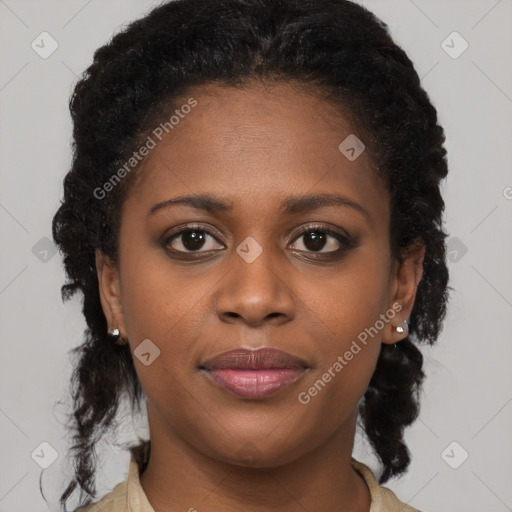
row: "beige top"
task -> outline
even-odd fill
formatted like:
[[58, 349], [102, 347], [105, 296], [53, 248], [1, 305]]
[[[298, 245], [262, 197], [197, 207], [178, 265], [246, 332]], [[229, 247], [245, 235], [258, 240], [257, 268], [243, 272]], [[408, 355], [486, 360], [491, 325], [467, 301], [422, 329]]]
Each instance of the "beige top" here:
[[[132, 455], [130, 462], [128, 475], [126, 480], [116, 485], [113, 490], [96, 503], [83, 507], [78, 508], [75, 512], [155, 512], [141, 486], [139, 478], [139, 467]], [[371, 507], [369, 512], [421, 512], [400, 501], [390, 489], [380, 486], [369, 467], [362, 463], [352, 458], [352, 466], [362, 477], [369, 487], [371, 498]]]

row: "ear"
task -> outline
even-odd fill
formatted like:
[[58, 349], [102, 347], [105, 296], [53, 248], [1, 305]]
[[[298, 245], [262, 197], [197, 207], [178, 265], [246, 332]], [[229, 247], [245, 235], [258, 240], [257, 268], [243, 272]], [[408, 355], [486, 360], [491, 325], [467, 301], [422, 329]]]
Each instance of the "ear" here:
[[[423, 263], [425, 251], [425, 247], [422, 241], [418, 239], [406, 249], [401, 252], [400, 259], [394, 261], [391, 277], [389, 312], [392, 310], [396, 313], [392, 320], [386, 323], [383, 332], [383, 343], [392, 344], [404, 339], [408, 334], [408, 326], [406, 321], [410, 316], [413, 308], [418, 286], [423, 274]], [[397, 331], [396, 327], [402, 327], [401, 332]]]
[[115, 328], [119, 329], [121, 338], [126, 340], [127, 338], [121, 301], [120, 290], [119, 272], [117, 267], [100, 249], [96, 249], [96, 265], [99, 287], [99, 291], [102, 308], [106, 318], [109, 330]]

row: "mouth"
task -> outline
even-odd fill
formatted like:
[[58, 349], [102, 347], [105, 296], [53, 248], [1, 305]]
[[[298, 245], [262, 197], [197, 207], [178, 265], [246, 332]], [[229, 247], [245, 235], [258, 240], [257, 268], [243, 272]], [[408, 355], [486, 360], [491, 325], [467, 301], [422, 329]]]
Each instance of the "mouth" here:
[[306, 362], [286, 352], [277, 349], [267, 348], [261, 348], [256, 350], [238, 349], [224, 352], [204, 362], [199, 368], [209, 377], [210, 381], [239, 398], [254, 399], [260, 399], [274, 394], [295, 382], [309, 369]]

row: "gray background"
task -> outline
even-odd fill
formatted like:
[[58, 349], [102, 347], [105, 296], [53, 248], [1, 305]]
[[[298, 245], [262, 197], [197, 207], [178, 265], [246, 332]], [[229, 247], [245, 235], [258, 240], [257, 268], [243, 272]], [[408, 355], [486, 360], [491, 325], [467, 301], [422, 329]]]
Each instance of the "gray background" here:
[[[512, 0], [433, 1], [429, 0], [366, 0], [360, 2], [387, 22], [395, 39], [410, 55], [437, 110], [446, 132], [450, 174], [443, 188], [447, 205], [446, 223], [450, 236], [451, 303], [443, 332], [435, 349], [424, 349], [427, 376], [420, 419], [405, 433], [413, 458], [408, 475], [387, 484], [401, 499], [426, 512], [475, 511], [499, 512], [512, 510], [512, 439], [511, 313], [512, 309], [512, 180], [510, 148], [512, 139]], [[148, 0], [43, 0], [0, 0], [1, 67], [0, 74], [1, 137], [0, 142], [1, 173], [0, 206], [1, 239], [0, 264], [1, 357], [0, 362], [0, 512], [49, 510], [39, 491], [40, 478], [51, 509], [55, 510], [68, 467], [63, 459], [68, 443], [63, 423], [69, 410], [68, 383], [71, 367], [68, 351], [79, 344], [84, 326], [78, 297], [63, 306], [59, 289], [64, 280], [60, 257], [44, 237], [51, 238], [50, 223], [59, 202], [64, 174], [69, 166], [71, 125], [67, 108], [68, 98], [79, 74], [90, 64], [94, 50], [106, 42], [120, 26], [144, 14], [156, 2]], [[126, 476], [128, 454], [104, 442], [97, 489], [103, 495]], [[47, 30], [59, 45], [56, 51], [45, 60], [30, 47], [33, 41], [42, 46], [40, 34]], [[127, 416], [124, 430], [115, 438], [133, 442], [135, 434], [147, 435], [145, 417], [135, 423]], [[358, 437], [354, 456], [376, 469], [375, 461], [367, 445]], [[38, 464], [50, 461], [51, 451], [43, 442], [49, 443], [59, 456], [44, 472]], [[463, 42], [454, 31], [467, 41], [469, 48], [459, 56]]]

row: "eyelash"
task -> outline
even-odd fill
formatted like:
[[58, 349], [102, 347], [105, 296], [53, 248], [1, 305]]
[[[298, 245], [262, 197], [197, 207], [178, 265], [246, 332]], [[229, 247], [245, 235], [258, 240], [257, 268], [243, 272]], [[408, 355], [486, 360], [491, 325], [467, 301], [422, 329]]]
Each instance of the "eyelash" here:
[[[296, 234], [291, 243], [293, 243], [300, 239], [306, 233], [313, 232], [331, 236], [337, 240], [342, 246], [338, 249], [333, 251], [321, 252], [297, 250], [301, 254], [306, 253], [314, 257], [306, 256], [311, 259], [332, 259], [338, 257], [347, 250], [355, 247], [357, 241], [350, 237], [331, 230], [319, 224], [313, 224], [305, 227]], [[191, 224], [165, 238], [163, 244], [165, 249], [175, 257], [186, 259], [202, 258], [201, 254], [221, 251], [219, 249], [203, 251], [182, 251], [174, 249], [169, 249], [169, 245], [173, 240], [178, 238], [185, 233], [197, 231], [208, 235], [215, 239], [218, 243], [217, 236], [213, 232], [198, 224]]]

